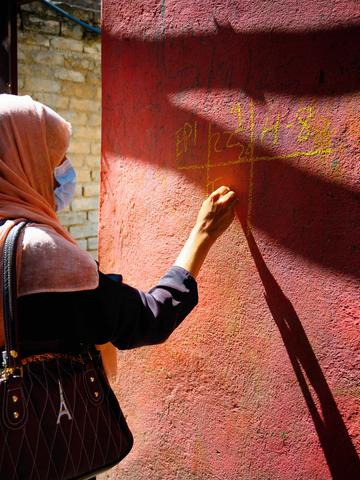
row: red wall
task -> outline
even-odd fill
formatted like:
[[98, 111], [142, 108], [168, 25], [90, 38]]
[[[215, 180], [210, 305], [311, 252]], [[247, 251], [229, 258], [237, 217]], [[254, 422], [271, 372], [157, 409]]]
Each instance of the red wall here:
[[123, 2], [103, 0], [103, 145], [100, 256], [102, 270], [121, 272], [127, 282], [143, 289], [151, 287], [175, 259], [190, 230], [205, 194], [223, 183], [234, 186], [241, 200], [234, 224], [215, 245], [199, 277], [200, 304], [164, 345], [118, 353], [120, 375], [116, 390], [135, 436], [135, 450], [112, 472], [112, 479], [137, 480], [266, 480], [312, 480], [360, 478], [356, 448], [360, 447], [359, 408], [359, 342], [360, 134], [360, 64], [358, 2], [348, 0], [295, 2], [288, 0], [267, 3], [261, 0], [230, 2], [224, 0]]

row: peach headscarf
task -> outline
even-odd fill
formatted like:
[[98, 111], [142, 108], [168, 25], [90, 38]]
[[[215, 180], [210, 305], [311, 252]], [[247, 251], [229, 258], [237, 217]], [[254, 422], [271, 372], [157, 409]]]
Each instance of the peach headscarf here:
[[[0, 94], [0, 219], [9, 219], [0, 228], [0, 258], [1, 258], [6, 235], [13, 224], [24, 217], [32, 222], [27, 226], [21, 240], [22, 246], [18, 251], [18, 295], [23, 295], [42, 292], [59, 292], [95, 289], [99, 281], [97, 264], [87, 252], [82, 251], [58, 220], [55, 211], [54, 182], [54, 170], [63, 160], [69, 145], [71, 130], [71, 125], [51, 109], [27, 96], [19, 96]], [[4, 344], [2, 296], [0, 294], [0, 345]]]

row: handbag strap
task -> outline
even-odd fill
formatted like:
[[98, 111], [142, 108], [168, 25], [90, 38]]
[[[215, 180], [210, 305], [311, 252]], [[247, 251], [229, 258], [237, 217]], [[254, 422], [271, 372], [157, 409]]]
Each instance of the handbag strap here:
[[21, 220], [12, 227], [5, 240], [3, 254], [3, 314], [4, 320], [5, 350], [3, 353], [3, 366], [10, 371], [14, 372], [21, 367], [21, 361], [19, 353], [18, 325], [17, 306], [17, 279], [16, 270], [17, 248], [19, 238], [22, 231], [28, 222], [27, 220]]

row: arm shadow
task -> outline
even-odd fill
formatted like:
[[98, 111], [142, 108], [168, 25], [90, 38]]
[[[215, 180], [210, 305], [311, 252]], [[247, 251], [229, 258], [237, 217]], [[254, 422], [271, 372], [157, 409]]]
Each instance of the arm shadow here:
[[[266, 264], [252, 234], [248, 232], [246, 238], [262, 283], [265, 289], [265, 297], [271, 313], [281, 335], [300, 388], [313, 422], [333, 480], [354, 480], [360, 478], [360, 461], [328, 384], [319, 364], [299, 318], [291, 302], [284, 294]], [[317, 397], [318, 402], [316, 402], [310, 388], [310, 384]]]

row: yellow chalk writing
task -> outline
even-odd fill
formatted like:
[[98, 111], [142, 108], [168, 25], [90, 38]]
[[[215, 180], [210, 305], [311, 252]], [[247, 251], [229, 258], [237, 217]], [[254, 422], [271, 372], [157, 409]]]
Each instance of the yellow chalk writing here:
[[234, 131], [236, 132], [225, 132], [228, 137], [226, 143], [226, 148], [229, 149], [236, 147], [242, 146], [241, 142], [240, 141], [236, 139], [236, 133], [238, 132]]
[[197, 139], [197, 123], [196, 121], [192, 123], [185, 122], [183, 126], [175, 132], [176, 142], [176, 156], [177, 158], [184, 154], [188, 152], [190, 144], [196, 145]]
[[232, 106], [230, 111], [235, 117], [236, 115], [237, 123], [237, 127], [234, 133], [239, 133], [244, 131], [244, 129], [242, 121], [242, 115], [241, 106], [239, 102], [235, 102]]
[[309, 140], [309, 139], [313, 132], [311, 126], [310, 121], [314, 116], [314, 110], [312, 106], [306, 106], [308, 107], [299, 108], [296, 113], [296, 117], [299, 124], [301, 128], [299, 133], [297, 137], [297, 142], [303, 142]]
[[273, 141], [272, 142], [274, 146], [278, 143], [278, 139], [280, 120], [280, 115], [278, 114], [277, 113], [275, 121], [269, 127], [270, 121], [269, 123], [269, 118], [270, 117], [266, 116], [265, 124], [262, 130], [261, 135], [261, 142], [263, 143], [266, 137], [266, 135], [272, 134]]
[[[301, 157], [323, 157], [333, 153], [330, 121], [316, 114], [315, 107], [311, 105], [304, 106], [298, 109], [293, 113], [286, 112], [286, 115], [276, 112], [259, 115], [255, 110], [254, 102], [250, 99], [245, 110], [240, 102], [233, 103], [230, 108], [230, 118], [234, 124], [233, 128], [226, 130], [221, 130], [210, 122], [199, 131], [197, 121], [186, 122], [175, 133], [175, 145], [177, 165], [180, 170], [204, 170], [204, 185], [206, 194], [215, 189], [222, 177], [211, 178], [211, 173], [216, 168], [223, 168], [235, 166], [248, 165], [249, 178], [248, 189], [247, 220], [247, 229], [251, 231], [251, 220], [253, 204], [253, 188], [255, 172], [255, 166], [258, 162], [280, 160], [289, 160]], [[205, 137], [206, 131], [206, 161], [193, 163], [196, 156], [196, 147], [200, 153], [198, 160], [204, 152], [204, 143], [201, 139]], [[290, 149], [289, 145], [295, 145], [294, 150]], [[225, 159], [220, 157], [226, 153]]]

